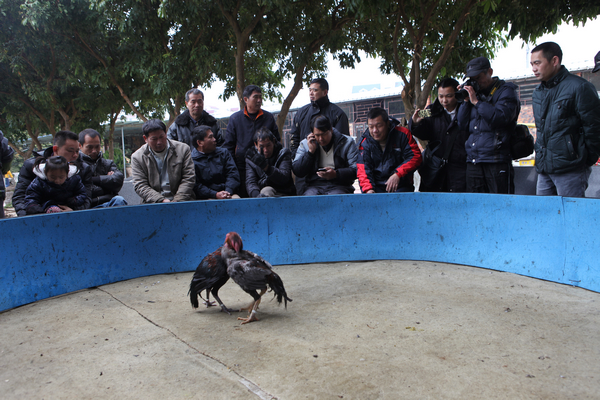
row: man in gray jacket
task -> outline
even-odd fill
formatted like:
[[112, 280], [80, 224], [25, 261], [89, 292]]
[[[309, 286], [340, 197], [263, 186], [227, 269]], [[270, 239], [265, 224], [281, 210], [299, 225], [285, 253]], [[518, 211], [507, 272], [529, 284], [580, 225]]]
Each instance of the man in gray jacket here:
[[132, 156], [132, 175], [135, 192], [141, 197], [143, 203], [152, 203], [181, 202], [195, 199], [193, 191], [195, 180], [195, 173], [190, 148], [187, 144], [167, 139], [165, 123], [157, 119], [146, 121], [142, 127], [143, 135], [146, 144], [139, 148]]
[[533, 73], [542, 83], [533, 91], [533, 109], [537, 131], [535, 165], [538, 173], [537, 188], [537, 195], [555, 195], [571, 197], [585, 197], [592, 165], [597, 161], [600, 153], [600, 100], [596, 90], [592, 84], [584, 79], [569, 73], [562, 64], [562, 51], [559, 45], [553, 42], [545, 42], [535, 47], [531, 53], [531, 62]]

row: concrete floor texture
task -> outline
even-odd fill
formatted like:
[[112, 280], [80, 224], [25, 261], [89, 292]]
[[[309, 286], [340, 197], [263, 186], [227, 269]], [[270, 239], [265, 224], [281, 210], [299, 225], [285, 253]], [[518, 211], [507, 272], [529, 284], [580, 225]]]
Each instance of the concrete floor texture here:
[[[275, 267], [293, 301], [285, 310], [266, 294], [258, 312], [259, 321], [241, 326], [236, 316], [220, 312], [219, 307], [192, 309], [187, 294], [192, 272], [146, 277], [93, 288], [33, 303], [0, 313], [0, 392], [3, 399], [405, 399], [600, 399], [600, 293], [502, 272], [444, 263], [405, 261], [377, 261], [295, 265]], [[221, 300], [232, 309], [247, 305], [252, 299], [230, 280], [220, 291]]]

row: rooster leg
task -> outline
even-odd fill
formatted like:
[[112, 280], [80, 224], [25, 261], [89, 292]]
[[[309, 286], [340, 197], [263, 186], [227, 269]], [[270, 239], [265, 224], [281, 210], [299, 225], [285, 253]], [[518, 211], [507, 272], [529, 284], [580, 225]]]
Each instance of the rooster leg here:
[[221, 312], [225, 312], [231, 315], [231, 312], [238, 312], [238, 310], [230, 309], [225, 306], [218, 296], [218, 295], [213, 289], [213, 296], [217, 301], [219, 304], [221, 308]]
[[[209, 289], [206, 289], [206, 300], [203, 299], [205, 304], [207, 308], [213, 306], [217, 305], [216, 304], [214, 301], [210, 301], [209, 298], [210, 294]], [[200, 296], [201, 298], [203, 297], [201, 296]]]
[[258, 317], [257, 319], [256, 315], [262, 296], [266, 291], [266, 289], [263, 289], [260, 294], [258, 300], [255, 301], [251, 311], [250, 312], [248, 318], [246, 318], [238, 317], [238, 320], [243, 320], [242, 325], [248, 323], [255, 321], [258, 321]]

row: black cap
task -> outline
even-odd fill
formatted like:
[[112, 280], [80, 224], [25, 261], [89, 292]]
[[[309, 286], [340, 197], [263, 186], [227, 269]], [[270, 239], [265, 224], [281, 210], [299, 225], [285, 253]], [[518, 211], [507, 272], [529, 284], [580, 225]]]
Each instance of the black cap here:
[[470, 78], [478, 75], [482, 72], [488, 71], [491, 67], [489, 60], [485, 57], [478, 57], [471, 60], [467, 65], [466, 73], [466, 77]]
[[600, 69], [600, 50], [596, 55], [594, 59], [595, 63], [595, 66], [592, 71], [594, 73], [599, 71]]

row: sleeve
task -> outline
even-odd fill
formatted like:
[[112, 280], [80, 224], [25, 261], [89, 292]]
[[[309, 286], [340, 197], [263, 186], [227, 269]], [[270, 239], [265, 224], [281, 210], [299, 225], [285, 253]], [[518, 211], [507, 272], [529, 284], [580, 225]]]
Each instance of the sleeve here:
[[418, 124], [414, 123], [411, 116], [408, 123], [408, 128], [412, 134], [414, 136], [422, 140], [432, 140], [434, 131], [433, 122], [432, 117], [425, 118]]
[[590, 83], [585, 83], [580, 89], [576, 91], [576, 106], [582, 125], [586, 148], [593, 153], [600, 156], [600, 100], [597, 93]]
[[212, 189], [207, 186], [203, 184], [200, 178], [202, 176], [198, 166], [195, 163], [195, 169], [196, 179], [194, 187], [194, 192], [197, 199], [215, 199], [217, 191]]
[[272, 124], [271, 122], [271, 127], [269, 128], [271, 131], [275, 136], [280, 143], [282, 142], [281, 138], [276, 121], [276, 120], [272, 114], [271, 113]]
[[298, 148], [300, 143], [300, 136], [301, 124], [300, 115], [302, 108], [295, 114], [292, 125], [292, 129], [290, 133], [290, 150], [292, 154], [292, 157], [295, 157]]
[[286, 149], [286, 151], [282, 158], [281, 162], [278, 167], [269, 166], [266, 172], [267, 177], [267, 182], [269, 182], [279, 186], [283, 186], [292, 182], [291, 170], [292, 170], [291, 154]]
[[13, 206], [18, 216], [22, 216], [26, 215], [26, 203], [25, 198], [28, 187], [36, 177], [33, 171], [33, 159], [28, 159], [30, 160], [26, 160], [20, 171], [17, 184], [15, 190], [13, 194], [12, 200]]
[[135, 152], [132, 158], [132, 178], [135, 192], [142, 198], [144, 203], [158, 203], [163, 201], [164, 197], [157, 191], [152, 188], [148, 179], [148, 171], [146, 165], [141, 160], [141, 154], [136, 156]]
[[351, 137], [345, 136], [348, 141], [346, 144], [347, 147], [346, 152], [348, 167], [337, 168], [339, 181], [345, 184], [352, 184], [356, 180], [357, 174], [357, 170], [358, 150], [357, 146], [355, 142]]
[[520, 109], [520, 103], [517, 95], [513, 87], [504, 85], [507, 86], [500, 95], [495, 103], [480, 101], [474, 106], [476, 111], [492, 130], [503, 128], [515, 123]]
[[178, 135], [177, 132], [177, 125], [174, 120], [169, 127], [167, 131], [167, 138], [171, 140], [179, 141]]
[[224, 153], [225, 160], [226, 176], [226, 182], [225, 186], [227, 191], [231, 194], [236, 193], [240, 185], [240, 174], [233, 158], [229, 153]]
[[315, 173], [315, 162], [316, 156], [309, 152], [308, 149], [305, 138], [300, 144], [296, 153], [295, 159], [292, 164], [292, 169], [295, 175], [302, 178], [312, 173]]
[[14, 156], [14, 151], [8, 143], [8, 139], [4, 138], [0, 130], [0, 164], [2, 175], [5, 175], [10, 169], [11, 164]]
[[404, 162], [396, 168], [396, 174], [401, 178], [415, 171], [422, 164], [422, 156], [419, 147], [409, 130], [403, 127], [399, 127], [395, 128], [400, 132], [400, 144], [402, 145]]
[[248, 159], [246, 159], [246, 189], [249, 197], [254, 198], [258, 196], [260, 192], [260, 188], [258, 184], [258, 177], [256, 172], [254, 169], [254, 164]]
[[86, 193], [86, 189], [81, 180], [79, 176], [76, 175], [71, 178], [75, 180], [72, 184], [73, 192], [73, 197], [69, 199], [68, 204], [66, 204], [74, 210], [82, 210], [90, 208], [90, 199]]
[[348, 118], [346, 114], [343, 110], [339, 109], [340, 114], [337, 119], [337, 121], [334, 125], [335, 128], [341, 133], [345, 135], [350, 136], [349, 126], [349, 122]]
[[470, 102], [465, 101], [459, 108], [457, 114], [457, 123], [461, 131], [470, 132], [470, 119], [471, 111], [473, 107]]
[[359, 146], [358, 150], [357, 173], [360, 187], [362, 192], [365, 193], [374, 188], [375, 184], [374, 183], [372, 159], [369, 151], [366, 147], [366, 141], [367, 139], [363, 137]]
[[237, 141], [236, 114], [231, 116], [226, 129], [224, 141], [222, 147], [228, 150], [232, 157], [235, 156], [235, 149]]
[[43, 205], [43, 195], [42, 188], [39, 182], [36, 177], [26, 189], [26, 194], [24, 200], [23, 215], [30, 215], [39, 214], [44, 212]]
[[196, 180], [194, 164], [191, 155], [191, 151], [189, 146], [185, 145], [180, 147], [178, 151], [184, 150], [182, 166], [181, 181], [174, 196], [173, 201], [178, 202], [193, 200], [194, 198], [194, 188]]
[[217, 142], [217, 146], [221, 148], [224, 143], [224, 140], [221, 129], [220, 128], [217, 120], [212, 127], [212, 131]]

